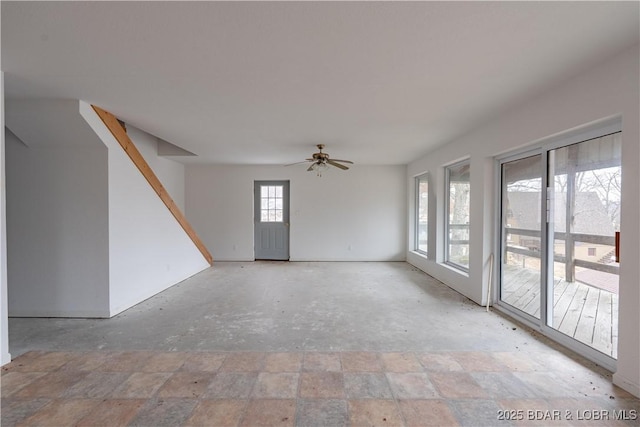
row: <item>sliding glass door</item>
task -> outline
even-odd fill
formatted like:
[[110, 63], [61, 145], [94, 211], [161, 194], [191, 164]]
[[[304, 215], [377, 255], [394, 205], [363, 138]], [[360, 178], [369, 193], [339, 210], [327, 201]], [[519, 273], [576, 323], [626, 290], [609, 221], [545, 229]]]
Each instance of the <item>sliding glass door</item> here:
[[549, 151], [550, 203], [551, 218], [548, 225], [549, 241], [553, 248], [553, 311], [547, 320], [548, 326], [613, 358], [617, 357], [618, 301], [618, 261], [615, 257], [615, 236], [620, 224], [621, 133], [617, 133]]
[[500, 300], [525, 314], [540, 320], [542, 279], [541, 253], [542, 219], [542, 181], [543, 171], [541, 154], [535, 155], [502, 163], [502, 243], [501, 258], [502, 282]]
[[516, 315], [539, 327], [543, 332], [578, 350], [586, 347], [612, 360], [617, 357], [618, 303], [618, 279], [619, 261], [616, 257], [616, 235], [620, 230], [619, 210], [621, 201], [621, 132], [617, 132], [567, 145], [541, 147], [534, 152], [500, 161], [500, 275], [499, 298], [500, 304]]

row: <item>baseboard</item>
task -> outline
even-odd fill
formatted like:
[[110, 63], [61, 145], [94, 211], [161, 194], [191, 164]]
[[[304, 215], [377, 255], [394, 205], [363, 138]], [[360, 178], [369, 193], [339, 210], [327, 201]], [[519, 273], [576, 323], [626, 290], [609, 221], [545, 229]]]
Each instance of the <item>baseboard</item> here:
[[0, 366], [2, 366], [10, 362], [11, 362], [11, 357], [10, 353], [4, 353], [0, 355]]
[[10, 310], [8, 317], [38, 318], [109, 318], [109, 312], [100, 310], [95, 311], [91, 310], [87, 311], [83, 310], [77, 311], [61, 311], [53, 310], [55, 311], [41, 310]]
[[640, 384], [618, 374], [619, 373], [613, 373], [613, 384], [621, 388], [639, 398], [640, 398]]

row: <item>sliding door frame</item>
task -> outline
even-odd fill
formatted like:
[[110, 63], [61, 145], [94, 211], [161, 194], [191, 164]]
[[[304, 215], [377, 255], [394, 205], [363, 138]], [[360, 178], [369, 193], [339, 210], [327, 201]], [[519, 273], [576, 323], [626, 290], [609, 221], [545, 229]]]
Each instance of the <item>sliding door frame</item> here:
[[[547, 297], [554, 292], [549, 287], [549, 283], [553, 284], [553, 267], [553, 248], [549, 246], [550, 230], [547, 210], [549, 206], [550, 154], [553, 150], [622, 131], [622, 120], [619, 115], [592, 124], [588, 126], [538, 141], [531, 146], [495, 157], [494, 169], [495, 173], [494, 228], [495, 232], [494, 247], [495, 254], [493, 267], [496, 272], [491, 298], [494, 306], [497, 310], [506, 314], [593, 362], [613, 372], [616, 370], [617, 360], [579, 341], [560, 332], [549, 325], [548, 318], [553, 318], [553, 300]], [[502, 167], [505, 163], [541, 154], [542, 170], [541, 218], [546, 220], [541, 221], [541, 277], [540, 320], [501, 301], [500, 296], [502, 286], [503, 216], [502, 195], [503, 187]]]
[[[497, 239], [494, 253], [499, 255], [494, 258], [497, 283], [494, 289], [495, 295], [493, 295], [496, 306], [515, 317], [529, 326], [535, 329], [539, 329], [538, 325], [539, 319], [506, 303], [501, 300], [503, 269], [503, 252], [505, 240], [503, 221], [504, 208], [503, 203], [503, 165], [507, 163], [535, 156], [544, 156], [541, 146], [533, 149], [519, 150], [497, 158], [495, 163], [496, 179], [495, 178], [496, 186], [495, 227]], [[540, 277], [541, 281], [542, 291], [546, 290], [546, 278], [542, 276], [546, 268], [544, 257], [541, 256], [541, 273]], [[543, 195], [541, 195], [541, 215], [545, 212], [546, 206]], [[541, 230], [541, 247], [545, 247], [546, 242], [544, 230]], [[544, 178], [544, 171], [542, 171], [542, 189], [546, 184]], [[543, 308], [541, 305], [541, 320], [544, 316]], [[541, 301], [546, 296], [541, 293]]]

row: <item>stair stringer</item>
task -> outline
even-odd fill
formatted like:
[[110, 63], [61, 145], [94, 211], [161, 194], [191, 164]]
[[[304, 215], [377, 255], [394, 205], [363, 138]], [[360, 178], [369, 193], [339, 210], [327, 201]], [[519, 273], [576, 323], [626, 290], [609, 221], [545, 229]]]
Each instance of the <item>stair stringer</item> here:
[[89, 103], [80, 101], [80, 113], [108, 149], [109, 253], [109, 278], [110, 314], [113, 316], [191, 276], [209, 267], [209, 263], [128, 156], [114, 136]]

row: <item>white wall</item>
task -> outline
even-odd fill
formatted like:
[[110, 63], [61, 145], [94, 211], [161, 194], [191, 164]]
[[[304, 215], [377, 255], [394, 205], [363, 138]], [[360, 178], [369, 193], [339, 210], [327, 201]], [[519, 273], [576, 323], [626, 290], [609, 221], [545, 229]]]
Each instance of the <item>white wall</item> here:
[[[640, 396], [640, 291], [638, 285], [640, 259], [639, 200], [638, 188], [640, 180], [638, 169], [639, 149], [639, 46], [624, 52], [518, 107], [510, 110], [484, 126], [432, 152], [408, 166], [409, 194], [413, 194], [413, 177], [428, 170], [432, 176], [430, 191], [435, 191], [438, 207], [436, 220], [439, 231], [436, 235], [437, 253], [435, 260], [429, 260], [411, 251], [413, 244], [413, 198], [409, 196], [409, 242], [407, 260], [478, 303], [484, 304], [486, 300], [487, 266], [486, 262], [493, 248], [495, 212], [494, 207], [494, 156], [531, 144], [539, 140], [616, 115], [622, 115], [623, 127], [622, 165], [623, 177], [621, 220], [621, 248], [618, 363], [614, 379], [616, 384]], [[462, 157], [471, 157], [470, 267], [468, 276], [454, 271], [441, 264], [444, 250], [442, 246], [444, 217], [443, 204], [443, 166]]]
[[77, 114], [77, 101], [41, 101], [7, 102], [7, 128], [6, 137], [8, 280], [9, 312], [10, 316], [67, 317], [108, 317], [108, 247], [107, 164], [106, 149]]
[[185, 208], [184, 201], [185, 179], [185, 166], [169, 158], [163, 157], [158, 155], [158, 138], [128, 124], [126, 128], [129, 137], [135, 145], [165, 188], [180, 210], [184, 213]]
[[[11, 316], [110, 317], [207, 267], [207, 262], [88, 104], [70, 100], [16, 100], [8, 102], [7, 127], [16, 133], [7, 132], [7, 196], [9, 312]], [[184, 205], [184, 167], [170, 160], [158, 158], [155, 138], [132, 128], [134, 141], [177, 203]]]
[[[108, 148], [109, 281], [109, 311], [112, 316], [142, 301], [208, 267], [208, 263], [106, 127], [88, 103], [80, 101], [80, 113]], [[145, 156], [149, 163], [158, 165], [159, 160], [153, 160], [151, 150], [145, 150]], [[180, 188], [174, 181], [168, 188]], [[141, 139], [141, 133], [134, 132], [137, 140]]]
[[212, 253], [214, 260], [254, 260], [253, 195], [254, 180], [290, 180], [290, 260], [295, 261], [361, 261], [404, 260], [406, 243], [406, 170], [404, 166], [370, 166], [354, 165], [349, 171], [331, 170], [319, 177], [313, 172], [307, 172], [304, 165], [284, 166], [242, 166], [188, 165], [186, 173], [186, 216]]
[[11, 361], [11, 356], [9, 352], [8, 337], [8, 291], [7, 287], [6, 226], [6, 199], [5, 194], [6, 190], [5, 171], [5, 146], [4, 123], [4, 72], [0, 72], [0, 128], [2, 131], [0, 135], [0, 365], [3, 365]]

